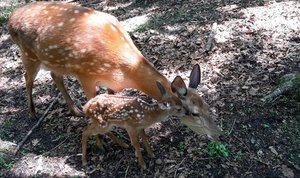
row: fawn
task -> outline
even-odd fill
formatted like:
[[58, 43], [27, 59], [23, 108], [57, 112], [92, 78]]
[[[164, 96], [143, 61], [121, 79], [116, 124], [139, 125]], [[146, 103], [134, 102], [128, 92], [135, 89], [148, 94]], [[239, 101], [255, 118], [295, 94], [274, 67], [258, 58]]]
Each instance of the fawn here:
[[82, 115], [81, 110], [76, 106], [65, 88], [63, 81], [63, 76], [66, 75], [74, 76], [78, 79], [87, 98], [90, 99], [96, 95], [96, 85], [108, 88], [110, 92], [119, 91], [125, 88], [133, 88], [143, 92], [156, 100], [160, 100], [161, 96], [160, 92], [156, 85], [156, 80], [161, 83], [169, 94], [176, 92], [185, 107], [192, 115], [180, 119], [184, 123], [188, 123], [189, 127], [205, 123], [210, 137], [217, 138], [220, 134], [216, 125], [212, 119], [208, 116], [208, 106], [195, 90], [200, 83], [201, 73], [199, 65], [195, 65], [191, 75], [190, 84], [188, 89], [180, 76], [172, 83], [159, 72], [153, 66], [141, 53], [136, 47], [129, 35], [114, 16], [87, 8], [66, 3], [56, 2], [33, 2], [26, 5], [15, 10], [10, 17], [8, 23], [8, 29], [12, 39], [20, 48], [21, 56], [25, 71], [25, 78], [27, 93], [29, 113], [32, 117], [36, 117], [36, 113], [32, 97], [32, 93], [33, 83], [36, 76], [41, 67], [51, 71], [51, 76], [67, 103], [69, 110], [76, 115]]
[[86, 158], [86, 149], [89, 135], [106, 134], [115, 142], [121, 146], [126, 148], [129, 146], [113, 135], [111, 131], [115, 125], [125, 129], [130, 137], [131, 143], [135, 149], [135, 154], [142, 169], [147, 168], [140, 150], [139, 138], [140, 136], [150, 158], [154, 158], [154, 155], [144, 129], [157, 122], [165, 121], [170, 116], [176, 116], [181, 117], [185, 115], [185, 111], [182, 107], [181, 101], [174, 95], [168, 95], [163, 85], [159, 82], [157, 82], [157, 86], [162, 95], [162, 99], [156, 103], [150, 104], [140, 98], [105, 94], [99, 95], [91, 99], [84, 107], [84, 113], [91, 118], [91, 123], [83, 129], [82, 140], [82, 162], [84, 166], [87, 163]]

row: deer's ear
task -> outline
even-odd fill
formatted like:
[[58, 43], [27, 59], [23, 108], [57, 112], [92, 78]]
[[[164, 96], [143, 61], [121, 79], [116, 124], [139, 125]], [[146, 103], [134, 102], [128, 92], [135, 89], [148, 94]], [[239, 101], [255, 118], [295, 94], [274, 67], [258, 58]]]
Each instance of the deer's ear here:
[[190, 79], [189, 88], [193, 88], [196, 89], [200, 83], [201, 79], [201, 72], [200, 67], [197, 63], [193, 68], [190, 75]]
[[174, 80], [172, 81], [171, 86], [172, 92], [176, 93], [181, 97], [185, 97], [187, 94], [187, 88], [183, 80], [180, 76], [176, 76]]
[[156, 81], [157, 86], [160, 92], [162, 97], [166, 95], [166, 90], [164, 86], [158, 81]]

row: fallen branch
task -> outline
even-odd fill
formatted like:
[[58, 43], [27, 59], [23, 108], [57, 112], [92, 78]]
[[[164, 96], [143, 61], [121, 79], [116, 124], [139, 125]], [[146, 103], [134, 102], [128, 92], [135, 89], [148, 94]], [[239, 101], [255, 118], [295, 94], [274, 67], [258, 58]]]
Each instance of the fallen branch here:
[[16, 154], [23, 145], [25, 142], [29, 137], [32, 133], [34, 129], [36, 129], [40, 124], [46, 116], [51, 108], [52, 108], [53, 105], [56, 101], [60, 95], [59, 93], [58, 95], [51, 103], [42, 116], [38, 121], [31, 129], [27, 134], [17, 146], [15, 150], [13, 152], [14, 156]]
[[185, 158], [177, 165], [177, 169], [175, 170], [174, 177], [175, 178], [177, 177], [177, 172], [181, 165], [185, 160], [187, 158]]
[[274, 98], [292, 89], [294, 85], [293, 82], [293, 81], [296, 77], [296, 74], [287, 74], [282, 77], [284, 82], [277, 87], [279, 88], [277, 88], [270, 94], [261, 99], [261, 101], [265, 102], [266, 101], [270, 101]]

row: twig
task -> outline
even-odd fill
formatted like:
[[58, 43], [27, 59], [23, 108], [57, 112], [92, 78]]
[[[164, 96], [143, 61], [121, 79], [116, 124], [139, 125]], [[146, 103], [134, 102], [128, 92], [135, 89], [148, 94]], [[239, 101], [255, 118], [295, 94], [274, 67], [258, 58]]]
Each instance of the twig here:
[[[116, 168], [114, 172], [117, 173], [121, 163], [121, 161], [122, 163], [125, 157], [123, 156], [118, 162], [116, 166]], [[116, 177], [116, 176], [115, 175], [115, 177]]]
[[252, 156], [251, 158], [259, 162], [268, 166], [269, 166], [269, 163], [264, 162], [261, 160], [257, 158]]
[[45, 155], [53, 150], [54, 150], [62, 145], [69, 137], [68, 135], [65, 139], [56, 146], [48, 151], [42, 154], [43, 155]]
[[241, 140], [236, 136], [234, 135], [233, 134], [234, 138], [235, 138], [243, 144], [247, 149], [250, 154], [251, 152], [247, 145]]
[[27, 134], [17, 146], [15, 150], [14, 149], [13, 154], [16, 155], [16, 154], [23, 145], [25, 142], [29, 137], [32, 133], [34, 129], [36, 129], [40, 124], [46, 116], [51, 108], [52, 108], [53, 105], [56, 101], [60, 95], [59, 93], [58, 96], [55, 98], [54, 99], [46, 110], [42, 116], [38, 121], [31, 129]]
[[128, 173], [129, 167], [129, 165], [128, 165], [125, 172], [125, 178], [126, 178]]
[[261, 101], [266, 102], [264, 101], [269, 101], [278, 96], [284, 93], [293, 88], [294, 84], [293, 85], [293, 81], [296, 77], [296, 74], [287, 74], [281, 78], [284, 80], [284, 83], [280, 84], [273, 92], [261, 99]]
[[176, 178], [177, 172], [180, 167], [180, 165], [184, 162], [186, 158], [185, 158], [177, 165], [177, 169], [176, 169], [174, 174], [174, 178]]
[[236, 121], [236, 118], [235, 118], [230, 130], [227, 136], [227, 137], [231, 134]]

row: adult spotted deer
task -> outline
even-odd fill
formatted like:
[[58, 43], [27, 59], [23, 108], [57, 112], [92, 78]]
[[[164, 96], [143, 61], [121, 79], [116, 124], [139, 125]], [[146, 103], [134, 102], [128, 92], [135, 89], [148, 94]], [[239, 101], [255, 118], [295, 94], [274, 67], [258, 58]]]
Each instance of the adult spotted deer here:
[[[190, 126], [192, 123], [197, 124], [201, 121], [205, 120], [209, 123], [208, 127], [216, 138], [219, 134], [216, 130], [216, 125], [208, 116], [208, 107], [199, 95], [193, 90], [186, 88], [180, 76], [171, 88], [171, 82], [166, 79], [162, 74], [158, 72], [148, 60], [147, 61], [134, 44], [129, 35], [122, 27], [116, 18], [108, 14], [96, 11], [92, 9], [65, 3], [53, 2], [33, 2], [17, 9], [13, 12], [9, 19], [8, 26], [9, 32], [14, 42], [19, 46], [25, 70], [25, 76], [28, 99], [28, 105], [31, 116], [36, 117], [35, 107], [33, 103], [32, 94], [33, 82], [37, 74], [41, 67], [51, 71], [51, 76], [65, 99], [70, 111], [76, 115], [80, 115], [80, 111], [67, 92], [63, 82], [63, 75], [68, 75], [75, 76], [80, 82], [84, 92], [88, 99], [94, 97], [96, 93], [96, 85], [106, 87], [112, 91], [119, 91], [125, 88], [134, 88], [143, 92], [155, 99], [160, 100], [161, 96], [159, 90], [156, 85], [157, 80], [165, 87], [168, 94], [176, 92], [183, 102], [185, 106], [194, 115], [181, 119], [188, 122]], [[192, 72], [196, 79], [200, 79], [200, 70], [196, 70]], [[190, 87], [195, 88], [199, 83], [192, 80]], [[200, 68], [197, 64], [195, 67]]]
[[183, 108], [180, 100], [174, 95], [168, 95], [165, 89], [161, 83], [157, 82], [157, 85], [161, 93], [162, 99], [158, 103], [150, 104], [140, 98], [105, 94], [99, 95], [91, 99], [84, 107], [84, 111], [91, 119], [91, 123], [83, 129], [82, 140], [82, 162], [85, 166], [86, 162], [86, 149], [89, 135], [107, 134], [110, 138], [121, 146], [125, 148], [129, 146], [115, 136], [111, 131], [115, 126], [125, 128], [130, 137], [131, 143], [135, 149], [135, 154], [142, 169], [147, 168], [140, 150], [139, 138], [140, 136], [147, 151], [149, 157], [153, 158], [154, 154], [149, 143], [144, 129], [157, 122], [162, 122], [169, 118], [169, 116], [174, 116], [183, 117], [186, 112]]

